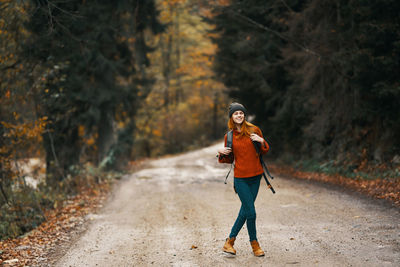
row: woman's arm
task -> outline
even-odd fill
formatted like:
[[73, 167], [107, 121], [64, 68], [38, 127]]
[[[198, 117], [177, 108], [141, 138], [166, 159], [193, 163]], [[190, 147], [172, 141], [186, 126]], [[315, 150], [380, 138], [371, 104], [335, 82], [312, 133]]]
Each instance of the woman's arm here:
[[232, 149], [228, 147], [226, 147], [227, 141], [227, 134], [225, 134], [224, 139], [224, 147], [219, 149], [218, 150], [218, 162], [221, 163], [232, 163], [233, 161], [233, 155], [231, 155]]
[[251, 140], [254, 141], [258, 142], [262, 145], [260, 147], [261, 149], [260, 153], [262, 154], [266, 154], [269, 150], [269, 146], [267, 142], [264, 139], [261, 130], [257, 127], [256, 126], [255, 132], [250, 135]]

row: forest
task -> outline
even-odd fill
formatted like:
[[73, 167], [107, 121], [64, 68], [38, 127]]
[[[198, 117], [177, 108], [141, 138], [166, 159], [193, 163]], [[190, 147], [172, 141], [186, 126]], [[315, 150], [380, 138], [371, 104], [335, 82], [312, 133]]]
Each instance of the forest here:
[[271, 146], [270, 160], [315, 171], [339, 172], [351, 178], [374, 179], [397, 179], [400, 175], [400, 17], [400, 2], [393, 0], [213, 0], [118, 0], [114, 1], [76, 0], [35, 0], [25, 1], [1, 0], [0, 5], [0, 209], [0, 235], [2, 239], [21, 235], [33, 229], [46, 219], [45, 210], [57, 207], [84, 187], [90, 188], [118, 177], [141, 159], [182, 152], [209, 145], [222, 139], [227, 129], [227, 107], [233, 100], [243, 103], [249, 111], [251, 120], [260, 127]]
[[400, 2], [390, 0], [376, 1], [339, 1], [295, 1], [256, 1], [230, 1], [227, 5], [215, 8], [212, 21], [216, 27], [214, 41], [218, 46], [215, 65], [215, 71], [227, 87], [232, 98], [238, 99], [251, 108], [256, 122], [260, 124], [270, 139], [275, 155], [287, 162], [295, 162], [299, 160], [322, 162], [331, 168], [340, 167], [350, 173], [356, 171], [373, 171], [377, 166], [380, 174], [387, 169], [396, 168], [400, 162], [400, 109], [398, 105], [400, 98], [399, 76], [400, 50], [399, 20], [396, 15], [400, 9]]

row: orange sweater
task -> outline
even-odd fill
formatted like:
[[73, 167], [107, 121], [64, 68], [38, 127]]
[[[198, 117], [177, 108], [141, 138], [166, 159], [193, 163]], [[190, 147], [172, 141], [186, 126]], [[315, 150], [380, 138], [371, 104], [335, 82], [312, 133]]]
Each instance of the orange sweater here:
[[[263, 168], [261, 164], [255, 148], [250, 138], [246, 136], [239, 137], [239, 133], [235, 130], [233, 130], [233, 136], [232, 145], [235, 164], [234, 171], [234, 177], [240, 178], [244, 178], [251, 177], [259, 175], [263, 173]], [[232, 163], [232, 158], [225, 156], [219, 155], [218, 159], [220, 163]], [[261, 145], [261, 154], [266, 154], [270, 148], [268, 144], [265, 140]], [[261, 137], [263, 137], [261, 130], [257, 127], [255, 127], [254, 132]], [[225, 147], [227, 142], [227, 135], [225, 135]]]

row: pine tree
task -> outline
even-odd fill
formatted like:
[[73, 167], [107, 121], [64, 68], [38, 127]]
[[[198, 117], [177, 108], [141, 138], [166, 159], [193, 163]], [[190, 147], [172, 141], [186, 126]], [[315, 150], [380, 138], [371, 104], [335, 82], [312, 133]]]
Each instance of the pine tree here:
[[[65, 2], [47, 1], [32, 1], [32, 12], [27, 26], [34, 36], [25, 48], [25, 55], [32, 63], [37, 65], [35, 78], [42, 81], [37, 87], [37, 97], [36, 102], [39, 113], [47, 114], [51, 123], [47, 132], [44, 136], [49, 181], [64, 179], [71, 171], [71, 167], [78, 164], [83, 145], [78, 127], [83, 126], [84, 135], [94, 135], [97, 139], [97, 155], [95, 161], [100, 164], [108, 155], [113, 146], [113, 160], [118, 155], [118, 147], [126, 145], [120, 153], [125, 153], [132, 148], [126, 143], [127, 135], [132, 139], [132, 120], [138, 105], [138, 93], [149, 81], [137, 71], [147, 64], [145, 55], [150, 49], [143, 43], [143, 32], [148, 28], [154, 33], [162, 32], [162, 26], [157, 21], [157, 12], [152, 1], [141, 2], [130, 0], [121, 0], [117, 1], [69, 1]], [[116, 133], [115, 120], [117, 114], [127, 126], [120, 131], [127, 131], [126, 136]]]

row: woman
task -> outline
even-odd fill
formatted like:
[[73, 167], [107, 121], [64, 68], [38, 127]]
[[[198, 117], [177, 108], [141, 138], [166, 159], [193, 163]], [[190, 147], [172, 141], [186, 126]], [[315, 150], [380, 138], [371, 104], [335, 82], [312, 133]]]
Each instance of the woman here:
[[261, 164], [253, 142], [260, 144], [260, 153], [263, 154], [267, 153], [269, 149], [268, 143], [263, 138], [260, 129], [256, 126], [246, 121], [246, 115], [247, 111], [243, 105], [238, 103], [232, 103], [229, 107], [229, 120], [228, 125], [229, 129], [233, 131], [232, 149], [226, 146], [227, 142], [227, 135], [225, 135], [225, 147], [218, 150], [218, 159], [220, 163], [232, 163], [233, 158], [235, 162], [234, 167], [234, 187], [241, 201], [241, 207], [237, 218], [223, 247], [223, 251], [235, 255], [236, 251], [233, 247], [235, 239], [245, 222], [246, 222], [251, 245], [255, 256], [260, 257], [265, 255], [257, 240], [256, 231], [256, 213], [254, 203], [256, 199], [260, 184], [260, 180], [264, 170]]

